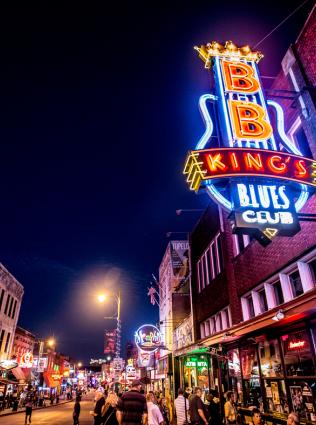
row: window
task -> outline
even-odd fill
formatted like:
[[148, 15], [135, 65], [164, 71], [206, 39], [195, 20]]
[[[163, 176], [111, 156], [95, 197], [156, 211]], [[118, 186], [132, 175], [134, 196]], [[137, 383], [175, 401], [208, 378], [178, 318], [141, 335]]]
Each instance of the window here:
[[11, 334], [12, 333], [8, 332], [4, 351], [6, 353], [8, 352], [8, 348]]
[[217, 274], [221, 273], [221, 272], [223, 268], [222, 255], [221, 242], [220, 238], [220, 234], [219, 233], [216, 237], [215, 242], [216, 253], [216, 257], [217, 261], [216, 262], [216, 266]]
[[7, 314], [9, 304], [11, 296], [10, 295], [9, 293], [7, 296], [6, 304], [5, 307], [4, 314]]
[[15, 317], [17, 304], [17, 300], [15, 300], [13, 309], [12, 318], [13, 320]]
[[261, 313], [262, 313], [268, 310], [268, 306], [267, 301], [265, 290], [263, 287], [262, 289], [258, 291], [259, 296], [260, 308]]
[[277, 339], [273, 339], [271, 340], [266, 340], [259, 343], [259, 348], [260, 362], [261, 372], [263, 377], [282, 377], [283, 375], [281, 360], [280, 349], [279, 344]]
[[206, 286], [210, 284], [213, 279], [222, 271], [223, 267], [223, 258], [220, 240], [220, 234], [217, 235], [211, 242], [208, 248], [203, 254], [199, 260], [197, 264], [198, 282], [198, 291], [201, 292]]
[[205, 254], [204, 254], [202, 259], [204, 264], [204, 272], [205, 282], [205, 286], [209, 284], [210, 283], [209, 274], [209, 270], [208, 253], [208, 249]]
[[212, 317], [210, 320], [210, 333], [213, 334], [216, 332], [216, 326], [215, 317]]
[[1, 310], [3, 301], [5, 290], [3, 289], [1, 289], [0, 300], [0, 312]]
[[293, 298], [301, 295], [304, 293], [302, 284], [299, 272], [298, 270], [289, 275], [291, 286]]
[[4, 338], [5, 332], [5, 331], [6, 330], [2, 329], [0, 337], [0, 353], [2, 350], [2, 346]]
[[221, 315], [219, 312], [216, 316], [216, 332], [218, 332], [222, 330], [223, 328]]
[[204, 323], [202, 323], [201, 322], [200, 327], [201, 338], [204, 338], [205, 336], [205, 332]]
[[273, 284], [274, 295], [275, 295], [276, 306], [280, 305], [284, 303], [284, 299], [283, 294], [281, 283], [282, 282], [278, 281]]
[[246, 297], [247, 302], [248, 312], [249, 318], [253, 318], [255, 315], [254, 306], [252, 296], [251, 294]]
[[315, 372], [312, 358], [312, 354], [308, 335], [305, 329], [301, 331], [289, 334], [283, 335], [281, 338], [283, 346], [284, 356], [284, 360], [286, 372], [287, 376], [310, 376], [315, 374]]
[[11, 317], [12, 310], [14, 299], [15, 298], [11, 297], [10, 306], [8, 314], [9, 317]]
[[316, 282], [316, 259], [312, 260], [309, 264], [313, 277], [313, 282], [315, 286]]
[[204, 322], [205, 330], [205, 336], [211, 335], [210, 334], [210, 329], [209, 322], [208, 320]]

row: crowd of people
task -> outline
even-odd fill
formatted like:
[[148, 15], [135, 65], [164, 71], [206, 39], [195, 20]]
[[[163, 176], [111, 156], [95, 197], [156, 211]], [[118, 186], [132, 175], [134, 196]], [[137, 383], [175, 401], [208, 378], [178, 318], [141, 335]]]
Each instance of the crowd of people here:
[[[178, 391], [178, 396], [172, 405], [160, 392], [149, 391], [146, 395], [142, 387], [142, 383], [138, 380], [134, 380], [130, 390], [118, 395], [113, 391], [106, 392], [102, 387], [96, 390], [94, 410], [90, 412], [94, 420], [94, 425], [228, 425], [233, 424], [238, 425], [243, 423], [241, 416], [238, 413], [234, 399], [234, 395], [230, 390], [226, 394], [226, 401], [224, 405], [223, 413], [221, 413], [221, 405], [218, 393], [211, 390], [206, 399], [206, 404], [202, 400], [202, 388], [196, 387], [193, 392], [189, 394], [180, 388]], [[261, 411], [255, 407], [252, 410], [252, 420], [247, 425], [263, 425], [264, 422]], [[77, 400], [74, 407], [73, 415], [74, 425], [78, 425], [80, 414], [80, 401]], [[300, 420], [297, 414], [293, 412], [288, 415], [287, 425], [299, 425]]]

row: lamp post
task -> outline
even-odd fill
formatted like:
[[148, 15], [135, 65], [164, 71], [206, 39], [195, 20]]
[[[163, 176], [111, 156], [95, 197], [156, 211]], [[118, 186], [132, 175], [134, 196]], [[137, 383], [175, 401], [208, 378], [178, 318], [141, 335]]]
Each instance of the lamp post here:
[[[105, 319], [116, 319], [117, 323], [116, 328], [116, 346], [115, 357], [120, 357], [121, 347], [121, 293], [119, 290], [118, 294], [113, 294], [109, 295], [112, 297], [116, 300], [117, 306], [117, 313], [115, 318], [115, 316], [105, 317]], [[107, 299], [107, 295], [102, 293], [98, 295], [98, 300], [100, 303], [104, 303]]]

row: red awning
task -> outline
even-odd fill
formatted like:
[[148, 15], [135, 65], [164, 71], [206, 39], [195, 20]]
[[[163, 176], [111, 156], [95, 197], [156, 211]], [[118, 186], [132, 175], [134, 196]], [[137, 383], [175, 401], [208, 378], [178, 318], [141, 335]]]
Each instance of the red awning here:
[[26, 377], [23, 371], [20, 367], [15, 367], [17, 368], [12, 369], [12, 372], [14, 376], [15, 376], [17, 380], [24, 380], [25, 382]]

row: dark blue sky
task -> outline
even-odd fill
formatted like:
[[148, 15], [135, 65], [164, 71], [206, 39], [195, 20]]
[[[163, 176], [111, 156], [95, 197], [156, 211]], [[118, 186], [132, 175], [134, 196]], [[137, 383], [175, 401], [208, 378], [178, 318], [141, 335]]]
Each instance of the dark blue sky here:
[[[19, 324], [40, 336], [56, 335], [59, 350], [83, 360], [102, 355], [104, 314], [108, 315], [113, 305], [105, 313], [95, 301], [96, 292], [103, 286], [113, 290], [122, 289], [124, 342], [133, 336], [133, 332], [141, 323], [158, 320], [158, 307], [152, 307], [146, 295], [152, 271], [156, 274], [167, 243], [166, 231], [189, 231], [197, 218], [197, 214], [176, 216], [175, 210], [181, 208], [200, 208], [207, 205], [207, 197], [190, 194], [181, 173], [186, 152], [191, 149], [204, 130], [197, 106], [199, 96], [209, 90], [209, 77], [192, 46], [214, 40], [222, 42], [232, 39], [237, 45], [255, 44], [302, 2], [290, 1], [283, 5], [271, 0], [251, 3], [203, 1], [181, 2], [115, 2], [110, 9], [94, 8], [86, 2], [86, 8], [47, 6], [0, 11], [0, 128], [1, 152], [0, 183], [1, 187], [0, 260], [26, 288]], [[289, 44], [295, 40], [314, 2], [310, 0], [300, 11], [259, 46], [265, 55], [260, 66], [263, 75], [276, 75], [281, 60]]]

